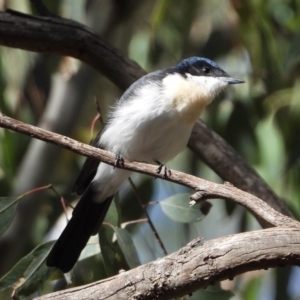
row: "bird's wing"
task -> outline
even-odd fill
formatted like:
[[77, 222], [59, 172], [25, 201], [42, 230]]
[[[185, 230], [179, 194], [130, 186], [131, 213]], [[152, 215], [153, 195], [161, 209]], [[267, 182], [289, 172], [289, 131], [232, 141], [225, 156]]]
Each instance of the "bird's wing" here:
[[[72, 190], [72, 193], [79, 195], [82, 195], [88, 187], [95, 175], [100, 162], [96, 159], [88, 157], [85, 162], [76, 180]], [[155, 82], [157, 83], [161, 81], [167, 71], [168, 70], [162, 71], [161, 70], [150, 73], [143, 77], [138, 80], [129, 87], [118, 102], [117, 105], [126, 105], [127, 100], [131, 98], [139, 89], [139, 87]], [[98, 142], [102, 133], [105, 128], [105, 126], [102, 131], [101, 130], [91, 144], [96, 147], [99, 147]], [[112, 115], [108, 116], [107, 124], [109, 124], [109, 121]]]
[[170, 69], [166, 69], [164, 70], [160, 70], [152, 72], [144, 76], [135, 82], [125, 91], [123, 95], [117, 103], [121, 105], [125, 102], [133, 97], [138, 92], [141, 87], [143, 87], [148, 84], [159, 83], [161, 83], [162, 79], [166, 76], [166, 73], [171, 72], [173, 71]]

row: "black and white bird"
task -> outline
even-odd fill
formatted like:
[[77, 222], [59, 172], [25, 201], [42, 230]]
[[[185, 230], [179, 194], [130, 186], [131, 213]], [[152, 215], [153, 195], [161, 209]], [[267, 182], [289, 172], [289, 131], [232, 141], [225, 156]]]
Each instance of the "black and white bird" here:
[[[118, 156], [131, 160], [153, 163], [159, 163], [164, 164], [173, 158], [186, 147], [189, 138], [193, 127], [205, 107], [229, 84], [238, 84], [244, 81], [232, 78], [214, 62], [208, 59], [199, 57], [191, 57], [170, 68], [153, 72], [139, 79], [129, 87], [120, 99], [110, 114], [109, 119], [100, 136], [94, 142], [94, 146], [113, 152]], [[52, 249], [47, 259], [47, 265], [68, 272], [73, 268], [81, 252], [91, 236], [97, 234], [111, 203], [115, 193], [119, 190], [124, 181], [130, 176], [131, 172], [127, 170], [115, 168], [92, 158], [87, 158], [73, 189], [75, 193], [82, 196], [75, 208], [71, 218], [66, 227]]]

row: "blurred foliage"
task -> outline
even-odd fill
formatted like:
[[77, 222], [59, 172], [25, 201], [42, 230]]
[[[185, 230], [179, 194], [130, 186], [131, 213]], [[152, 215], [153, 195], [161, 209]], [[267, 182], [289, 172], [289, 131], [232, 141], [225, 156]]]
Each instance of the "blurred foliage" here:
[[[205, 56], [214, 60], [231, 75], [246, 81], [244, 85], [230, 88], [208, 107], [202, 118], [234, 147], [259, 173], [291, 209], [296, 217], [300, 218], [300, 61], [300, 0], [270, 0], [264, 1], [220, 0], [167, 0], [125, 1], [118, 0], [58, 1], [43, 1], [51, 11], [59, 15], [86, 23], [119, 48], [148, 71], [168, 67], [189, 56]], [[184, 223], [177, 221], [185, 218], [182, 214], [183, 208], [168, 210], [169, 201], [174, 197], [181, 203], [179, 196], [191, 192], [185, 188], [143, 176], [134, 174], [132, 178], [137, 188], [136, 192], [129, 183], [125, 184], [107, 218], [109, 225], [103, 226], [99, 235], [100, 240], [107, 240], [100, 255], [97, 247], [84, 255], [73, 272], [73, 285], [84, 284], [116, 273], [122, 268], [126, 269], [162, 256], [163, 252], [147, 222], [142, 222], [147, 210], [161, 239], [170, 254], [198, 235], [208, 239], [259, 227], [254, 219], [240, 208], [216, 201], [208, 216], [199, 222], [194, 210], [186, 213], [194, 216]], [[53, 76], [60, 74], [71, 77], [81, 65], [81, 62], [0, 47], [0, 112], [31, 124], [38, 124], [47, 104], [54, 85]], [[225, 282], [221, 284], [222, 290], [217, 287], [204, 292], [195, 293], [191, 299], [228, 299], [233, 295], [225, 290], [229, 290], [235, 295], [235, 299], [292, 299], [300, 296], [299, 274], [286, 268], [242, 275], [229, 284]], [[14, 195], [17, 174], [30, 142], [28, 137], [0, 129], [0, 197]], [[31, 253], [23, 253], [23, 257], [11, 272], [18, 269], [36, 253], [42, 257], [48, 250], [47, 246], [41, 246], [43, 239], [52, 230], [57, 236], [65, 224], [65, 219], [55, 228], [55, 221], [63, 211], [56, 195], [48, 193], [38, 200], [42, 203], [34, 222], [35, 228], [29, 236], [33, 235], [32, 248], [38, 247]], [[64, 150], [54, 171], [50, 175], [57, 190], [69, 200], [73, 200], [69, 195], [72, 184], [84, 159]], [[170, 163], [170, 167], [214, 181], [219, 182], [218, 176], [186, 150]], [[120, 92], [103, 77], [99, 77], [89, 93], [99, 101], [103, 119]], [[81, 116], [71, 134], [81, 141], [88, 142], [91, 136], [90, 125], [96, 113], [94, 101], [86, 101]], [[66, 286], [62, 274], [55, 271], [46, 283], [39, 282], [39, 293], [44, 294]], [[28, 1], [5, 0], [0, 5], [27, 13], [34, 13]], [[23, 290], [31, 293], [36, 285], [32, 286], [26, 281]], [[9, 299], [10, 291], [0, 292], [1, 299]], [[162, 208], [154, 203], [162, 200]], [[16, 274], [7, 274], [17, 280]], [[0, 288], [6, 284], [0, 280]], [[123, 222], [134, 221], [125, 226]], [[47, 273], [43, 270], [43, 279]], [[288, 283], [283, 286], [280, 282]]]

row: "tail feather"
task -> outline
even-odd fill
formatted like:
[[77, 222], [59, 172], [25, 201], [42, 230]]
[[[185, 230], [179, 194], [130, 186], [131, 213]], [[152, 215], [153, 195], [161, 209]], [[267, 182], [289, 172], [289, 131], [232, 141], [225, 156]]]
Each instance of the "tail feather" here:
[[55, 267], [61, 270], [65, 273], [71, 270], [74, 266], [79, 257], [82, 250], [83, 250], [91, 236], [97, 234], [98, 231], [103, 221], [111, 203], [113, 196], [100, 203], [94, 202], [93, 197], [94, 193], [92, 187], [90, 186], [79, 201], [74, 210], [71, 219], [58, 239], [49, 254], [46, 263], [48, 267]]

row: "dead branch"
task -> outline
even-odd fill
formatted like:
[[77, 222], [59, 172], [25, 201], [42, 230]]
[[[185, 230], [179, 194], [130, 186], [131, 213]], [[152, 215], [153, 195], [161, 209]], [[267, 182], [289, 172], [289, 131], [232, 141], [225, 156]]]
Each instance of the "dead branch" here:
[[143, 69], [124, 55], [117, 49], [102, 39], [91, 29], [73, 20], [50, 16], [44, 17], [33, 16], [10, 10], [6, 12], [0, 12], [0, 45], [32, 51], [40, 53], [48, 53], [74, 57], [92, 66], [99, 71], [103, 73], [119, 87], [124, 90], [135, 81], [146, 73]]
[[225, 279], [232, 279], [237, 275], [247, 271], [292, 265], [300, 265], [300, 229], [284, 228], [268, 229], [237, 234], [208, 241], [201, 243], [200, 239], [194, 240], [185, 247], [170, 255], [107, 279], [83, 286], [57, 292], [37, 298], [38, 300], [90, 299], [123, 300], [134, 299], [145, 300], [160, 299], [165, 300], [186, 295]]

